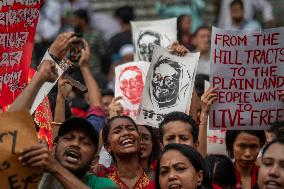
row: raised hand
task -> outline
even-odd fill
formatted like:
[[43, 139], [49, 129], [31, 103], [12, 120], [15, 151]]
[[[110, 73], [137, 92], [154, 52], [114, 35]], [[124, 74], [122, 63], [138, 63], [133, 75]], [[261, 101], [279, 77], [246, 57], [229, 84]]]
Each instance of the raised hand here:
[[210, 88], [202, 95], [201, 100], [201, 111], [200, 120], [201, 124], [203, 123], [207, 123], [209, 113], [211, 106], [212, 105], [214, 101], [218, 99], [218, 95], [216, 91], [217, 87], [213, 87], [215, 88]]
[[110, 118], [115, 117], [113, 116], [121, 115], [123, 112], [123, 108], [120, 103], [119, 100], [120, 100], [123, 98], [119, 96], [120, 97], [116, 97], [112, 99], [112, 101], [108, 107], [109, 117]]
[[81, 51], [81, 57], [79, 61], [79, 66], [82, 67], [88, 67], [90, 58], [90, 48], [87, 42], [83, 39], [82, 41], [84, 45], [84, 47]]
[[185, 54], [189, 52], [187, 48], [182, 45], [179, 44], [179, 42], [174, 42], [170, 47], [171, 53], [175, 54], [179, 56], [185, 56]]
[[69, 49], [72, 42], [73, 41], [76, 39], [76, 36], [74, 36], [74, 32], [66, 32], [61, 34], [55, 39], [55, 40], [52, 44], [49, 49], [49, 53], [55, 57], [56, 58], [61, 60], [62, 59], [66, 56], [68, 49]]
[[41, 81], [44, 82], [48, 81], [49, 82], [53, 82], [58, 78], [58, 74], [55, 62], [51, 60], [43, 60], [41, 64], [40, 64], [38, 68], [38, 72], [37, 74]]
[[70, 81], [64, 78], [64, 74], [58, 81], [58, 95], [61, 99], [66, 100], [68, 96], [72, 90], [72, 85]]

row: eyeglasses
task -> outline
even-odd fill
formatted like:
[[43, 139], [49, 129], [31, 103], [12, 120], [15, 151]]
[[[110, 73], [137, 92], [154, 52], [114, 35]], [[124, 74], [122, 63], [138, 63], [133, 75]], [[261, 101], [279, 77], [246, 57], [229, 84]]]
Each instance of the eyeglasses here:
[[146, 134], [142, 134], [141, 133], [140, 138], [141, 143], [142, 141], [147, 144], [150, 144], [152, 142], [151, 137], [151, 136]]

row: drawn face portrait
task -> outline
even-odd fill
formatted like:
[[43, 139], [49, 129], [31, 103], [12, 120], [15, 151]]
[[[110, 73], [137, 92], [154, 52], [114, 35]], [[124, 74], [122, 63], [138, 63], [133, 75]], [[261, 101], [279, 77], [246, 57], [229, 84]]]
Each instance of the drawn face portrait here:
[[179, 91], [179, 81], [181, 73], [181, 68], [179, 64], [169, 59], [161, 59], [154, 67], [154, 69], [152, 83], [152, 93], [154, 98], [158, 103], [159, 108], [169, 107], [175, 104], [177, 100]]
[[122, 92], [123, 96], [133, 104], [139, 104], [141, 100], [142, 92], [144, 87], [143, 76], [142, 71], [136, 66], [130, 66], [132, 67], [128, 67], [123, 70], [122, 71], [119, 77], [119, 85], [120, 89]]
[[141, 33], [138, 39], [138, 49], [140, 60], [147, 61], [147, 62], [151, 62], [152, 58], [153, 51], [154, 47], [154, 44], [161, 46], [161, 38], [159, 34], [155, 32], [151, 31], [146, 31], [142, 33]]

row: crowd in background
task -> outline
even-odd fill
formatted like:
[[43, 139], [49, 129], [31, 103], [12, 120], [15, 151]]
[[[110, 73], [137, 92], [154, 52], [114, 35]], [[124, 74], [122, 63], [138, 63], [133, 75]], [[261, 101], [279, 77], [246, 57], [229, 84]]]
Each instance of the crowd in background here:
[[[61, 2], [54, 0], [44, 0], [41, 8], [39, 21], [35, 38], [35, 43], [31, 67], [39, 69], [31, 82], [17, 98], [9, 109], [10, 112], [29, 109], [40, 86], [46, 81], [54, 81], [57, 75], [54, 61], [40, 61], [47, 50], [52, 57], [61, 60], [65, 57], [73, 39], [84, 38], [84, 45], [77, 64], [69, 75], [88, 87], [88, 93], [80, 94], [73, 90], [72, 86], [66, 78], [61, 77], [56, 86], [49, 95], [54, 121], [52, 130], [54, 143], [51, 152], [54, 157], [50, 156], [46, 145], [40, 144], [23, 150], [20, 159], [25, 165], [43, 167], [45, 173], [38, 188], [119, 188], [196, 189], [206, 188], [245, 189], [258, 188], [262, 189], [279, 188], [284, 188], [284, 122], [274, 122], [268, 131], [254, 130], [226, 131], [225, 143], [228, 155], [207, 154], [207, 137], [208, 117], [212, 103], [217, 99], [216, 88], [210, 88], [204, 92], [204, 80], [209, 81], [210, 68], [209, 64], [211, 40], [211, 26], [203, 25], [202, 11], [206, 4], [200, 0], [184, 1], [174, 4], [157, 1], [156, 7], [161, 17], [177, 17], [177, 38], [179, 43], [174, 43], [171, 47], [174, 54], [184, 55], [188, 52], [200, 52], [197, 74], [189, 112], [174, 112], [167, 114], [162, 122], [158, 125], [158, 129], [144, 125], [138, 125], [129, 117], [122, 115], [123, 109], [119, 103], [120, 97], [114, 97], [114, 70], [116, 66], [133, 61], [134, 53], [130, 21], [136, 21], [135, 8], [128, 6], [124, 6], [115, 10], [113, 16], [105, 15], [95, 16], [91, 9], [91, 3], [86, 0], [68, 0]], [[271, 5], [266, 0], [223, 0], [218, 24], [220, 28], [235, 30], [256, 30], [266, 27], [276, 27]], [[257, 9], [263, 12], [264, 26], [254, 19], [254, 13]], [[279, 97], [284, 103], [284, 91]], [[186, 6], [189, 1], [191, 6]]]

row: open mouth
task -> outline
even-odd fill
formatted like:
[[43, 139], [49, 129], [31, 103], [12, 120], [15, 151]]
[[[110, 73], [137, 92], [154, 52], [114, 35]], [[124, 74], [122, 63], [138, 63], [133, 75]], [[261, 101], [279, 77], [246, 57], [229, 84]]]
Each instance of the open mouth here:
[[125, 139], [120, 142], [120, 145], [126, 147], [126, 146], [130, 146], [134, 144], [134, 140], [130, 138], [126, 139]]
[[183, 187], [179, 184], [171, 184], [169, 187], [169, 189], [181, 189]]
[[269, 180], [265, 182], [265, 188], [268, 189], [276, 189], [281, 188], [281, 186], [278, 182], [270, 180]]
[[71, 149], [67, 150], [66, 150], [64, 154], [65, 158], [66, 156], [66, 161], [70, 162], [71, 163], [78, 163], [80, 159], [81, 155], [80, 154], [77, 150]]

